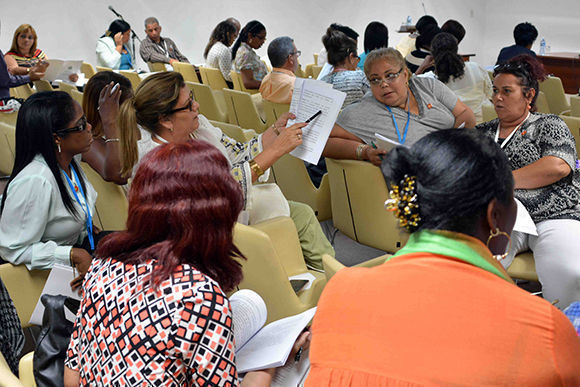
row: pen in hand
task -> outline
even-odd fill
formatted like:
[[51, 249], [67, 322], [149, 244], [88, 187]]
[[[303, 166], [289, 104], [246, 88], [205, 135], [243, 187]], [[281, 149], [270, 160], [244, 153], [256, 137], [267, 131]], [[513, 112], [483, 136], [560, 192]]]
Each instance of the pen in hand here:
[[315, 119], [317, 117], [322, 114], [322, 110], [318, 110], [316, 113], [307, 120], [304, 122], [308, 124], [309, 123]]
[[[371, 147], [374, 149], [378, 149], [375, 143], [373, 142], [375, 141], [371, 141]], [[378, 155], [381, 160], [383, 160], [384, 156], [385, 155], [380, 154]]]

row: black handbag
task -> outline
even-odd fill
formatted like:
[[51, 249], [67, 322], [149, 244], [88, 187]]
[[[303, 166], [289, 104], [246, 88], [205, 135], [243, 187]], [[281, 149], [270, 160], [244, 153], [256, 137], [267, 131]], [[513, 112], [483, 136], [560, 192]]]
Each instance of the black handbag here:
[[37, 346], [34, 352], [33, 367], [36, 383], [38, 387], [48, 387], [56, 386], [60, 387], [64, 385], [64, 362], [70, 339], [75, 324], [67, 320], [65, 316], [65, 308], [67, 308], [76, 315], [80, 305], [80, 301], [61, 295], [50, 295], [46, 294], [41, 297], [41, 301], [45, 307], [43, 319], [42, 329], [37, 341]]

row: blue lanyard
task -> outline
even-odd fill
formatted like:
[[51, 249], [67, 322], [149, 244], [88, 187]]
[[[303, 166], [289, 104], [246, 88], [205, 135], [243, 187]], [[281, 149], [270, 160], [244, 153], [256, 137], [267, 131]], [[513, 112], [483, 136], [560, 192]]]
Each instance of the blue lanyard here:
[[403, 137], [401, 140], [401, 135], [399, 129], [398, 130], [398, 125], [393, 114], [391, 109], [389, 106], [385, 105], [387, 109], [391, 115], [399, 141], [400, 145], [405, 143], [408, 129], [410, 120], [410, 111], [407, 111], [407, 121], [405, 127], [404, 134], [403, 132]]
[[78, 183], [78, 187], [80, 192], [84, 199], [85, 203], [85, 209], [83, 206], [77, 194], [73, 184], [67, 174], [63, 171], [63, 172], [77, 202], [78, 202], [86, 216], [86, 227], [90, 244], [91, 250], [94, 250], [94, 242], [93, 231], [92, 216], [88, 205], [88, 201], [81, 184], [77, 174], [72, 164], [70, 167], [75, 179]]

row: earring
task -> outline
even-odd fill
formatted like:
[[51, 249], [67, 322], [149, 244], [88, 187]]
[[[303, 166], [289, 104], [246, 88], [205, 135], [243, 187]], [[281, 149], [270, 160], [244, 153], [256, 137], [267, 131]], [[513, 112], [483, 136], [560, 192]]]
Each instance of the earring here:
[[508, 255], [511, 248], [511, 239], [510, 235], [503, 231], [502, 231], [498, 228], [494, 229], [496, 230], [490, 230], [490, 234], [487, 241], [486, 245], [491, 252], [491, 250], [489, 246], [490, 242], [494, 237], [503, 236], [507, 238], [508, 240], [508, 244], [504, 254], [498, 255], [493, 255], [494, 258], [499, 261], [505, 259]]
[[59, 153], [61, 153], [61, 148], [59, 143], [57, 143], [57, 148]]

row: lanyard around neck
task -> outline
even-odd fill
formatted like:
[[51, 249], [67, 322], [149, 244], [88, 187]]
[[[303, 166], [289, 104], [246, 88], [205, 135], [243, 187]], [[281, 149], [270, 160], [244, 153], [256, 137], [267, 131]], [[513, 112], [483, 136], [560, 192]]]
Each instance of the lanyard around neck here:
[[405, 143], [410, 121], [410, 107], [409, 105], [410, 97], [409, 95], [410, 91], [408, 91], [407, 98], [407, 119], [404, 131], [403, 136], [402, 138], [396, 121], [391, 109], [388, 105], [385, 105], [387, 109], [391, 115], [392, 119], [399, 141], [400, 145]]
[[[529, 111], [526, 117], [521, 123], [517, 125], [511, 133], [505, 139], [500, 145], [500, 149], [501, 147], [503, 149], [512, 138], [519, 128], [526, 122], [530, 115]], [[501, 123], [498, 122], [498, 127], [496, 131], [495, 140], [496, 144], [498, 142], [499, 138], [500, 129]]]
[[95, 249], [94, 243], [93, 230], [92, 217], [88, 203], [87, 197], [84, 192], [81, 184], [77, 174], [73, 166], [71, 164], [70, 168], [75, 180], [78, 184], [78, 189], [83, 197], [85, 204], [85, 208], [83, 208], [83, 205], [78, 196], [74, 185], [69, 177], [64, 170], [61, 169], [64, 174], [68, 184], [77, 202], [80, 206], [86, 216], [86, 228], [88, 235], [91, 250]]

